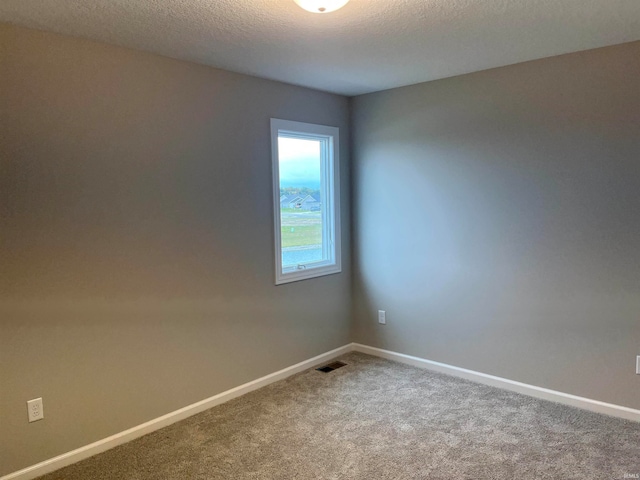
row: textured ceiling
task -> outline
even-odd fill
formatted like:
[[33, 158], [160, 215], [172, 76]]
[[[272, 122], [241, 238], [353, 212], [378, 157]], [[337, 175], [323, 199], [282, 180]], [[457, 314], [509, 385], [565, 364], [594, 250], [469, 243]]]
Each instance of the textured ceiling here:
[[235, 71], [348, 95], [354, 95], [486, 69], [554, 55], [632, 41], [640, 39], [640, 0], [351, 0], [343, 9], [325, 15], [308, 13], [289, 0], [0, 0], [0, 20], [29, 27], [89, 38]]

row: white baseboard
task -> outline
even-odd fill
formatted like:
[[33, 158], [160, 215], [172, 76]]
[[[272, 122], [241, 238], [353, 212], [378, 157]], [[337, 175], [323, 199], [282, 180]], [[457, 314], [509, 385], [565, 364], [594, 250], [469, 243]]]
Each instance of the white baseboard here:
[[400, 362], [429, 370], [447, 374], [480, 383], [527, 395], [536, 398], [555, 402], [602, 414], [640, 422], [640, 410], [603, 402], [569, 394], [531, 385], [450, 365], [404, 354], [359, 344], [351, 343], [352, 350], [371, 355]]
[[244, 384], [162, 416], [114, 435], [10, 474], [0, 477], [0, 480], [30, 480], [72, 464], [125, 443], [162, 428], [267, 385], [283, 379], [344, 354], [352, 351], [352, 345], [348, 344], [281, 370]]
[[564, 393], [474, 371], [412, 356], [356, 343], [351, 343], [229, 390], [162, 416], [145, 423], [80, 448], [10, 474], [0, 477], [0, 480], [30, 480], [67, 466], [135, 439], [262, 387], [273, 383], [347, 353], [355, 351], [462, 378], [534, 397], [580, 408], [589, 411], [640, 422], [640, 410], [625, 407]]

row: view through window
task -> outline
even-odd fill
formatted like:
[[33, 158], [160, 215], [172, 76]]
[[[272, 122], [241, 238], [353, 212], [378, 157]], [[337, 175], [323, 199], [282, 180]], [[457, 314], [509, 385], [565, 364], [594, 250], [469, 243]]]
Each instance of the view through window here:
[[283, 267], [302, 265], [313, 262], [317, 262], [323, 260], [322, 229], [323, 220], [321, 209], [322, 204], [320, 160], [321, 143], [317, 140], [285, 137], [279, 136], [278, 140], [280, 183], [280, 206], [282, 253], [282, 263]]

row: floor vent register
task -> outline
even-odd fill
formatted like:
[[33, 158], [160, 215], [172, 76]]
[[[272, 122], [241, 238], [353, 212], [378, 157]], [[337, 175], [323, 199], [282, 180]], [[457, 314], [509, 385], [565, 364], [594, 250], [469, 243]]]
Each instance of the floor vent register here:
[[332, 371], [342, 367], [346, 365], [345, 363], [338, 361], [336, 361], [316, 369], [317, 370], [326, 373], [328, 373]]

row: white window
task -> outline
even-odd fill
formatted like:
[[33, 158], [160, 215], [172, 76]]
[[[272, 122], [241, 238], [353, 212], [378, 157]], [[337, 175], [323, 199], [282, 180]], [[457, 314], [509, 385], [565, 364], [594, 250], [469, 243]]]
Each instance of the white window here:
[[274, 204], [276, 284], [280, 284], [340, 272], [341, 264], [339, 202], [339, 128], [275, 119], [271, 119], [271, 128]]

